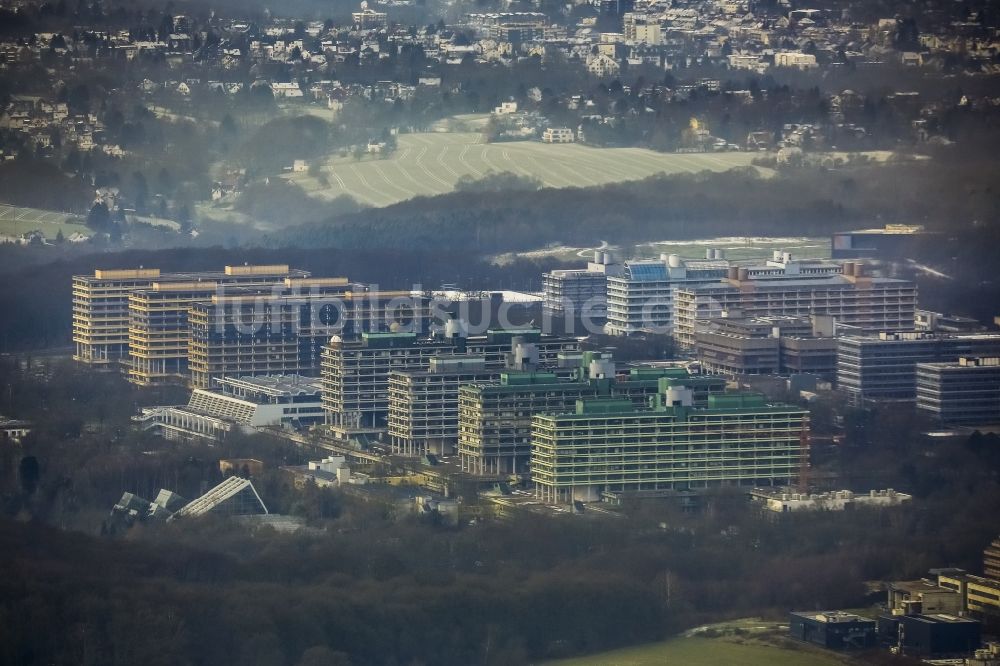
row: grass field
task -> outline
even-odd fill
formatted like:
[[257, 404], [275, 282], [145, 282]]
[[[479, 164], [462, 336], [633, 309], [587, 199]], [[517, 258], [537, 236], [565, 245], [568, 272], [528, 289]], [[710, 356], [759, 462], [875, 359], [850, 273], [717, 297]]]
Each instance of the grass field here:
[[[27, 232], [40, 231], [49, 240], [55, 239], [60, 229], [66, 239], [75, 232], [89, 237], [93, 232], [83, 224], [80, 216], [71, 213], [13, 206], [0, 203], [0, 237], [16, 238]], [[158, 217], [128, 215], [129, 219], [136, 221], [177, 230], [179, 226], [176, 222]]]
[[25, 233], [37, 230], [42, 232], [47, 239], [54, 239], [60, 230], [67, 239], [72, 234], [77, 232], [89, 236], [91, 231], [84, 225], [74, 221], [77, 217], [69, 213], [11, 206], [6, 204], [0, 204], [0, 236], [9, 237], [17, 237]]
[[[792, 641], [787, 638], [787, 625], [748, 618], [743, 620], [698, 628], [683, 635], [663, 642], [647, 644], [578, 658], [547, 662], [545, 666], [656, 666], [676, 664], [686, 666], [843, 666], [847, 661], [834, 653], [809, 645]], [[715, 636], [711, 638], [704, 635], [708, 630]]]
[[725, 250], [726, 258], [732, 260], [762, 260], [770, 259], [774, 250], [789, 251], [797, 259], [828, 259], [830, 255], [830, 238], [798, 237], [725, 237], [719, 238], [648, 242], [632, 247], [624, 247], [605, 243], [598, 247], [586, 248], [559, 245], [521, 252], [494, 255], [493, 262], [502, 265], [508, 263], [518, 257], [538, 259], [545, 257], [550, 257], [564, 261], [591, 260], [594, 250], [608, 251], [618, 260], [638, 258], [652, 259], [664, 253], [677, 254], [685, 259], [703, 259], [708, 248]]
[[659, 666], [676, 664], [686, 666], [843, 666], [845, 662], [834, 655], [804, 646], [799, 650], [752, 644], [740, 644], [718, 639], [695, 638], [678, 638], [667, 641], [603, 653], [587, 657], [549, 662], [547, 666]]
[[436, 195], [452, 191], [456, 182], [465, 175], [478, 180], [489, 173], [507, 172], [538, 179], [547, 187], [583, 187], [644, 178], [656, 174], [693, 173], [705, 170], [724, 171], [734, 167], [748, 166], [755, 155], [750, 153], [672, 154], [637, 148], [594, 148], [576, 144], [551, 145], [535, 141], [524, 141], [484, 144], [480, 134], [467, 132], [400, 134], [396, 152], [385, 159], [366, 156], [359, 161], [351, 157], [332, 156], [323, 164], [322, 171], [328, 182], [326, 186], [304, 172], [287, 175], [312, 196], [331, 199], [346, 194], [367, 205], [381, 207], [421, 195]]

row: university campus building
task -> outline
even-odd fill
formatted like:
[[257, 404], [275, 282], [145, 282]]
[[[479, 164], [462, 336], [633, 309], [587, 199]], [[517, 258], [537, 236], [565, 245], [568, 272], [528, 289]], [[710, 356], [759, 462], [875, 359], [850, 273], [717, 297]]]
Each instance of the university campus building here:
[[[881, 332], [876, 335], [846, 335], [837, 339], [837, 387], [845, 392], [850, 403], [856, 405], [871, 401], [915, 401], [917, 393], [917, 365], [923, 363], [955, 363], [962, 357], [1000, 357], [1000, 334], [943, 335], [923, 332]], [[933, 370], [929, 368], [925, 372], [925, 404], [930, 408], [932, 398]]]
[[621, 270], [607, 276], [607, 322], [604, 330], [610, 335], [627, 335], [650, 330], [668, 334], [674, 326], [674, 296], [679, 287], [718, 282], [727, 275], [729, 264], [722, 256], [721, 250], [710, 250], [712, 257], [705, 260], [683, 260], [677, 255], [661, 255], [659, 260], [625, 262]]
[[451, 321], [442, 335], [422, 337], [414, 333], [364, 333], [359, 337], [348, 338], [334, 335], [323, 349], [321, 363], [323, 387], [323, 402], [328, 424], [347, 427], [385, 428], [390, 409], [390, 373], [395, 372], [423, 372], [430, 369], [432, 359], [445, 356], [460, 355], [483, 358], [483, 370], [497, 370], [507, 367], [553, 367], [579, 353], [580, 343], [577, 339], [544, 334], [534, 328], [498, 330], [488, 330], [484, 335], [466, 336], [458, 322]]
[[298, 429], [322, 422], [321, 387], [317, 378], [294, 375], [276, 375], [264, 377], [227, 377], [216, 381], [212, 389], [200, 388], [193, 391], [187, 405], [150, 407], [144, 409], [132, 419], [142, 428], [171, 440], [188, 441], [198, 440], [222, 441], [232, 432], [249, 432], [256, 428], [269, 427]]
[[708, 393], [724, 390], [726, 380], [719, 378], [691, 378], [684, 369], [635, 368], [626, 374], [616, 375], [611, 359], [593, 357], [585, 358], [586, 373], [571, 381], [562, 380], [552, 372], [505, 372], [498, 382], [463, 385], [459, 390], [459, 429], [458, 450], [463, 471], [480, 475], [523, 474], [528, 473], [532, 447], [532, 418], [538, 413], [558, 413], [570, 410], [581, 398], [622, 398], [642, 407], [659, 389], [660, 381], [688, 381], [698, 389], [698, 397], [707, 399]]
[[353, 285], [346, 291], [340, 285], [331, 285], [328, 292], [323, 288], [304, 292], [294, 289], [265, 293], [249, 290], [224, 296], [213, 296], [209, 301], [195, 303], [189, 314], [190, 325], [189, 364], [192, 387], [208, 387], [214, 379], [229, 375], [258, 375], [291, 373], [319, 375], [324, 346], [331, 337], [353, 340], [362, 336], [379, 336], [378, 332], [393, 328], [411, 329], [413, 336], [428, 329], [429, 299], [402, 291], [370, 291], [362, 285]]
[[601, 326], [605, 324], [607, 317], [607, 292], [608, 276], [618, 274], [623, 267], [612, 263], [607, 252], [594, 251], [594, 261], [588, 263], [587, 269], [561, 269], [543, 273], [542, 277], [543, 297], [543, 310], [547, 315], [562, 317], [576, 320], [582, 318]]
[[749, 393], [711, 393], [702, 407], [695, 404], [693, 391], [681, 381], [663, 381], [651, 407], [637, 407], [633, 401], [619, 398], [579, 400], [572, 411], [536, 414], [531, 421], [531, 473], [537, 496], [548, 502], [613, 500], [629, 494], [638, 495], [733, 485], [754, 487], [795, 485], [808, 462], [809, 411], [796, 406], [766, 402], [762, 395]]
[[246, 266], [226, 266], [223, 271], [205, 272], [163, 273], [158, 268], [146, 268], [115, 270], [95, 270], [93, 275], [73, 275], [73, 338], [75, 346], [74, 360], [95, 365], [109, 365], [128, 360], [133, 316], [130, 309], [133, 294], [141, 290], [162, 291], [161, 297], [153, 297], [147, 306], [137, 300], [137, 325], [145, 322], [174, 329], [183, 327], [183, 316], [177, 312], [185, 310], [195, 292], [204, 297], [221, 287], [240, 286], [267, 286], [281, 283], [285, 278], [308, 277], [308, 272], [290, 268], [286, 265]]
[[944, 424], [967, 425], [1000, 423], [1000, 357], [962, 357], [956, 362], [916, 363], [916, 393], [917, 407]]
[[773, 261], [761, 269], [730, 267], [725, 281], [695, 286], [686, 286], [676, 291], [674, 337], [679, 346], [690, 348], [694, 346], [698, 322], [721, 318], [726, 315], [748, 317], [779, 316], [807, 317], [811, 315], [827, 315], [833, 317], [839, 325], [854, 326], [863, 332], [913, 330], [916, 301], [916, 286], [911, 281], [868, 276], [863, 264], [848, 262], [841, 266], [834, 264], [801, 264], [788, 257], [780, 261]]
[[356, 336], [368, 331], [412, 330], [422, 334], [428, 329], [429, 299], [406, 291], [378, 291], [341, 277], [311, 277], [308, 272], [281, 265], [226, 266], [221, 272], [162, 273], [159, 269], [103, 270], [73, 277], [73, 334], [76, 360], [89, 364], [120, 367], [130, 381], [142, 386], [185, 381], [194, 387], [209, 388], [214, 380], [227, 376], [254, 376], [270, 374], [318, 374], [320, 351], [331, 335]]

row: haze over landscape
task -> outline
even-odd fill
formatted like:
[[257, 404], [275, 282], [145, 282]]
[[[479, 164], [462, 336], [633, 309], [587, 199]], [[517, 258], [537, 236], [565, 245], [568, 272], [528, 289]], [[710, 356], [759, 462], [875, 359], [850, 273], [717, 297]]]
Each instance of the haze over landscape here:
[[0, 568], [0, 664], [508, 665], [521, 664], [1000, 665], [1000, 280], [1000, 7], [988, 0], [450, 0], [286, 0], [0, 0]]

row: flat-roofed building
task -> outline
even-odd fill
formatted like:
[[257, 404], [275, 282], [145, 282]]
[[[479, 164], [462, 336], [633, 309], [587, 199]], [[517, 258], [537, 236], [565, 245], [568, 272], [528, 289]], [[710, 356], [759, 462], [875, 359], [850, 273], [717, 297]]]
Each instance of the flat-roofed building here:
[[[88, 364], [107, 365], [136, 360], [139, 370], [129, 378], [148, 384], [155, 375], [174, 374], [175, 364], [165, 359], [174, 359], [177, 346], [177, 332], [185, 330], [185, 312], [194, 298], [206, 297], [216, 290], [232, 287], [259, 286], [278, 284], [286, 278], [305, 278], [310, 273], [282, 265], [225, 266], [223, 271], [164, 273], [154, 268], [115, 270], [95, 270], [93, 275], [77, 275], [73, 277], [73, 333], [75, 348], [74, 359]], [[134, 338], [138, 348], [138, 357], [130, 359], [130, 348]], [[161, 353], [165, 355], [161, 364], [156, 355]]]
[[210, 298], [218, 289], [218, 283], [211, 281], [194, 281], [190, 282], [154, 282], [149, 288], [137, 290], [131, 293], [129, 299], [129, 351], [124, 366], [129, 381], [141, 385], [157, 384], [170, 380], [179, 380], [186, 377], [187, 367], [189, 330], [187, 317], [188, 311], [193, 303]]
[[837, 339], [837, 387], [846, 393], [851, 404], [857, 405], [871, 401], [915, 401], [917, 394], [917, 365], [921, 363], [957, 362], [961, 357], [991, 357], [1000, 355], [1000, 334], [942, 335], [919, 332], [882, 332], [875, 335], [846, 335]]
[[607, 277], [607, 316], [606, 333], [613, 335], [628, 335], [647, 331], [670, 334], [674, 325], [674, 296], [679, 287], [718, 282], [727, 275], [729, 264], [721, 255], [713, 255], [714, 259], [698, 260], [684, 260], [674, 254], [664, 255], [658, 260], [625, 262], [620, 272]]
[[692, 391], [680, 381], [672, 384], [664, 382], [653, 407], [638, 408], [630, 399], [579, 400], [573, 412], [537, 414], [532, 421], [531, 472], [538, 496], [548, 502], [593, 501], [616, 494], [690, 490], [724, 486], [794, 485], [807, 462], [808, 411], [796, 406], [765, 402], [763, 395], [744, 393], [708, 395], [706, 406], [695, 406]]
[[572, 129], [565, 127], [549, 127], [544, 130], [541, 139], [545, 143], [571, 143], [575, 141], [575, 136]]
[[336, 295], [348, 288], [348, 278], [307, 278], [303, 271], [291, 271], [286, 266], [260, 267], [255, 272], [247, 272], [248, 266], [243, 266], [238, 274], [200, 275], [196, 280], [156, 281], [148, 288], [134, 291], [129, 298], [129, 357], [123, 364], [128, 380], [139, 385], [149, 385], [188, 379], [189, 310], [194, 303], [209, 300], [215, 293], [224, 294], [228, 289], [263, 288], [302, 289], [304, 285], [324, 285], [327, 294]]
[[969, 333], [985, 332], [988, 328], [976, 319], [957, 315], [934, 312], [928, 310], [918, 309], [915, 314], [915, 320], [916, 330], [940, 333], [962, 334]]
[[144, 430], [151, 431], [168, 439], [187, 441], [199, 439], [211, 441], [221, 441], [234, 431], [250, 432], [257, 428], [273, 427], [298, 429], [323, 422], [321, 386], [319, 379], [295, 375], [274, 375], [251, 377], [227, 377], [217, 380], [213, 389], [194, 389], [187, 405], [144, 408], [134, 419]]
[[937, 581], [939, 586], [956, 591], [962, 596], [966, 611], [979, 614], [987, 614], [993, 616], [1000, 616], [1000, 582], [989, 577], [973, 575], [958, 569], [947, 569], [940, 571], [937, 575]]
[[985, 613], [993, 615], [1000, 615], [1000, 582], [978, 576], [966, 575], [966, 598], [967, 606], [970, 611]]
[[501, 371], [497, 368], [487, 368], [485, 356], [453, 355], [430, 357], [427, 370], [390, 372], [388, 392], [388, 433], [393, 451], [398, 454], [411, 456], [429, 453], [444, 454], [452, 453], [456, 447], [458, 431], [458, 392], [461, 384], [498, 379]]
[[468, 15], [469, 24], [476, 29], [483, 37], [501, 42], [517, 43], [541, 40], [549, 23], [548, 15], [538, 12], [501, 12], [482, 14], [474, 13]]
[[877, 641], [877, 629], [875, 620], [842, 611], [833, 611], [811, 612], [790, 612], [789, 631], [793, 639], [815, 644], [828, 649], [839, 650], [873, 648]]
[[133, 290], [150, 286], [154, 279], [160, 278], [160, 270], [153, 267], [121, 270], [95, 270], [93, 275], [73, 275], [73, 338], [75, 346], [74, 359], [80, 362], [97, 365], [106, 365], [116, 363], [127, 356], [129, 344], [129, 297]]
[[384, 29], [388, 27], [388, 14], [385, 12], [380, 12], [368, 7], [366, 3], [362, 3], [362, 7], [360, 11], [352, 12], [352, 22], [355, 29], [360, 31], [364, 31]]
[[885, 615], [878, 617], [879, 633], [883, 643], [896, 647], [901, 654], [913, 657], [950, 657], [971, 654], [981, 646], [981, 624], [978, 620], [949, 613], [924, 613], [919, 614]]
[[632, 369], [628, 374], [616, 375], [609, 359], [601, 359], [589, 367], [585, 376], [573, 381], [563, 381], [552, 373], [504, 373], [499, 382], [463, 385], [459, 391], [459, 453], [463, 471], [483, 475], [528, 473], [532, 447], [532, 418], [537, 414], [571, 410], [578, 400], [585, 398], [621, 398], [643, 407], [660, 389], [662, 381], [686, 381], [697, 387], [697, 399], [707, 399], [707, 394], [724, 390], [725, 381], [718, 378], [703, 377], [691, 378], [684, 369]]
[[584, 319], [603, 326], [607, 317], [607, 275], [618, 275], [622, 269], [621, 265], [613, 263], [608, 252], [594, 251], [594, 261], [588, 262], [587, 269], [559, 269], [542, 274], [543, 296], [543, 310], [546, 314], [575, 320]]
[[964, 611], [964, 602], [961, 594], [956, 590], [940, 586], [928, 580], [890, 582], [887, 586], [887, 609], [892, 613], [904, 615], [944, 613], [955, 615], [961, 615]]
[[190, 311], [189, 368], [193, 387], [209, 387], [213, 380], [228, 375], [258, 375], [292, 373], [310, 375], [319, 375], [322, 349], [331, 336], [350, 336], [396, 328], [423, 332], [428, 327], [429, 299], [406, 292], [370, 291], [362, 285], [353, 285], [347, 290], [337, 284], [307, 290], [293, 288], [265, 291], [245, 290], [212, 297], [210, 301], [194, 303]]
[[482, 357], [485, 370], [498, 370], [511, 365], [521, 367], [554, 367], [579, 352], [579, 340], [543, 334], [537, 329], [488, 330], [484, 335], [466, 336], [453, 326], [442, 335], [424, 338], [413, 333], [369, 333], [356, 337], [334, 337], [324, 348], [322, 358], [322, 374], [324, 385], [324, 407], [327, 413], [327, 422], [332, 425], [358, 427], [384, 427], [389, 413], [390, 373], [395, 372], [423, 372], [429, 369], [432, 358], [459, 354]]
[[29, 435], [33, 428], [33, 424], [28, 421], [6, 418], [0, 415], [0, 445], [9, 443], [17, 445], [21, 444], [23, 439]]
[[831, 257], [836, 258], [892, 258], [906, 256], [915, 248], [915, 241], [930, 233], [921, 225], [889, 224], [882, 228], [847, 231], [834, 233], [831, 238]]
[[831, 381], [835, 375], [836, 361], [836, 340], [831, 336], [825, 336], [809, 317], [765, 317], [752, 318], [728, 317], [699, 322], [695, 332], [695, 352], [704, 372], [729, 376], [767, 374], [815, 374]]
[[606, 321], [607, 309], [606, 293], [607, 285], [607, 277], [605, 273], [583, 269], [558, 269], [543, 274], [544, 310], [548, 313], [558, 316], [587, 318], [602, 325]]
[[917, 407], [942, 423], [958, 425], [971, 425], [1000, 423], [1000, 357], [961, 357], [956, 363], [916, 363], [916, 393]]
[[772, 273], [761, 271], [756, 276], [750, 268], [731, 268], [725, 282], [684, 287], [678, 290], [675, 299], [674, 339], [680, 346], [693, 348], [698, 322], [720, 318], [729, 313], [735, 312], [744, 317], [829, 315], [839, 324], [856, 327], [862, 331], [913, 330], [917, 288], [912, 281], [868, 276], [863, 266], [850, 261], [843, 266], [827, 264], [802, 264], [788, 260]]

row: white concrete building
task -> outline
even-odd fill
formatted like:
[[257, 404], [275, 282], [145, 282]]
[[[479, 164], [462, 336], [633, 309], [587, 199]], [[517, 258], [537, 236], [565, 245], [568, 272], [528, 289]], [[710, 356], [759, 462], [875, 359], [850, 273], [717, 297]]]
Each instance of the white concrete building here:
[[283, 427], [296, 428], [321, 423], [323, 419], [320, 379], [294, 375], [273, 375], [235, 378], [223, 378], [217, 381], [218, 389], [195, 389], [187, 405], [145, 408], [134, 418], [145, 430], [152, 430], [169, 439], [189, 440], [194, 439], [222, 440], [233, 430], [247, 432], [266, 427]]
[[798, 52], [779, 52], [774, 54], [774, 62], [776, 67], [790, 67], [804, 70], [819, 67], [815, 55]]
[[677, 255], [661, 255], [660, 260], [635, 261], [625, 262], [621, 273], [607, 276], [607, 316], [606, 333], [613, 335], [628, 335], [639, 332], [648, 331], [670, 334], [674, 325], [674, 295], [679, 287], [718, 282], [727, 275], [729, 264], [722, 256], [720, 251], [714, 251], [711, 259], [685, 261]]
[[879, 507], [896, 506], [912, 500], [912, 496], [892, 489], [880, 490], [872, 490], [867, 493], [855, 493], [848, 490], [833, 491], [816, 494], [792, 492], [788, 489], [772, 488], [763, 488], [750, 491], [751, 498], [766, 510], [778, 513], [797, 511], [841, 511], [851, 507]]
[[546, 143], [571, 143], [575, 141], [574, 133], [572, 129], [563, 127], [557, 128], [550, 127], [545, 129], [542, 135], [542, 141]]

